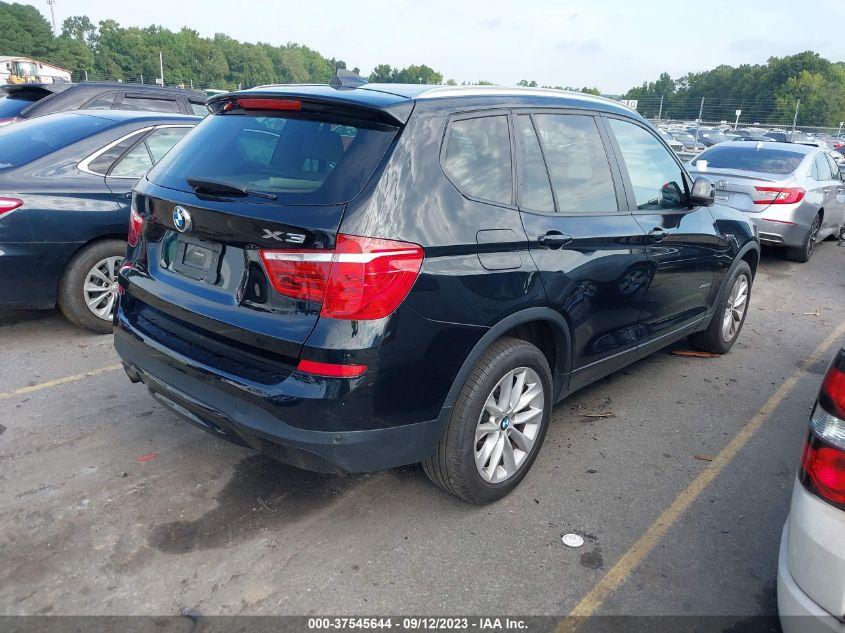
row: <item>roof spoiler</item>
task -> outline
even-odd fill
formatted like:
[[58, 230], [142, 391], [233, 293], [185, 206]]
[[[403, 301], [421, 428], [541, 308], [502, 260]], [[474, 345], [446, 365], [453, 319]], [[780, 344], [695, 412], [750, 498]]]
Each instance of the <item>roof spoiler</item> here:
[[354, 72], [341, 68], [336, 68], [334, 77], [330, 80], [329, 85], [336, 89], [354, 89], [369, 83], [364, 79]]

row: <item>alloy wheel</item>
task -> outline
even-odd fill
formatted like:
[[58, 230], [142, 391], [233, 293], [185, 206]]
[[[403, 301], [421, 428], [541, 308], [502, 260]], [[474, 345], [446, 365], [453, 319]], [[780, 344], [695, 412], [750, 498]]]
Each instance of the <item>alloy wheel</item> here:
[[478, 472], [486, 482], [496, 484], [504, 482], [516, 474], [530, 454], [541, 427], [545, 404], [544, 389], [538, 373], [529, 367], [519, 367], [508, 372], [495, 386], [486, 399], [475, 433], [475, 462]]
[[89, 271], [86, 276], [83, 287], [83, 294], [85, 302], [88, 308], [94, 315], [103, 320], [111, 321], [118, 289], [117, 278], [117, 272], [124, 258], [119, 256], [112, 256], [104, 259], [96, 263]]
[[736, 335], [740, 327], [747, 309], [749, 294], [749, 284], [748, 280], [744, 274], [740, 274], [735, 281], [729, 295], [723, 318], [722, 331], [722, 337], [725, 342], [731, 342]]

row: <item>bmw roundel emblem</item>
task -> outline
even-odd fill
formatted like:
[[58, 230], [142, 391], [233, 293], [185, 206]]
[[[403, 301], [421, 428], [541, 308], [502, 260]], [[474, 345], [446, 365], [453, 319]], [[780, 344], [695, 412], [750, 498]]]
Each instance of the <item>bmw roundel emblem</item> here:
[[192, 226], [192, 219], [188, 211], [183, 206], [176, 206], [173, 211], [173, 222], [175, 227], [181, 234], [191, 230]]

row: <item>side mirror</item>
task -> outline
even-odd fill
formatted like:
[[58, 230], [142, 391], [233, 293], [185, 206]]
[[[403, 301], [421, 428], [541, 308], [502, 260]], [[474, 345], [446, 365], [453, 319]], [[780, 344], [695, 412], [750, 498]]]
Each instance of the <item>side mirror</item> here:
[[711, 180], [705, 177], [699, 177], [695, 179], [690, 195], [690, 204], [692, 207], [703, 206], [712, 206], [715, 202], [715, 185]]

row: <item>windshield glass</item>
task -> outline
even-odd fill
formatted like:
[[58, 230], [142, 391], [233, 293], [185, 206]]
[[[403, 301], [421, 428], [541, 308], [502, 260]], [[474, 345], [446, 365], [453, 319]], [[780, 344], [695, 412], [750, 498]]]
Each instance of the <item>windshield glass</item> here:
[[349, 201], [361, 191], [374, 172], [397, 133], [397, 128], [343, 123], [329, 119], [307, 118], [303, 116], [255, 116], [247, 114], [223, 114], [209, 116], [162, 160], [148, 175], [149, 180], [163, 186], [186, 191], [194, 191], [188, 181], [209, 181], [257, 192], [270, 193], [279, 202], [290, 204], [335, 204]]
[[27, 120], [0, 128], [0, 170], [23, 165], [69, 145], [100, 131], [107, 129], [115, 125], [114, 121], [98, 117], [67, 113], [61, 113]]
[[708, 168], [716, 168], [733, 169], [783, 175], [791, 173], [795, 171], [804, 158], [804, 154], [787, 150], [750, 147], [733, 146], [716, 146], [700, 154], [693, 165], [695, 166], [698, 161], [707, 161]]

